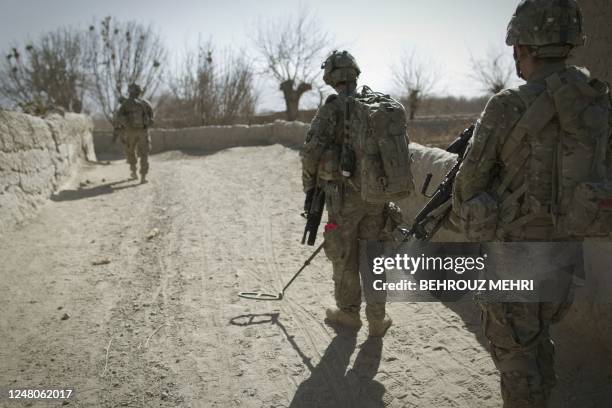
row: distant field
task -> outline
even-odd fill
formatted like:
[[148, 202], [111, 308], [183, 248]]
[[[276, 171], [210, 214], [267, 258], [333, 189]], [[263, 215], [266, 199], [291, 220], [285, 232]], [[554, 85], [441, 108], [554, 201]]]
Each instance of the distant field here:
[[462, 115], [452, 115], [425, 117], [418, 118], [408, 123], [408, 134], [410, 141], [427, 146], [441, 147], [445, 147], [465, 129], [477, 119], [477, 115], [473, 114], [466, 114]]

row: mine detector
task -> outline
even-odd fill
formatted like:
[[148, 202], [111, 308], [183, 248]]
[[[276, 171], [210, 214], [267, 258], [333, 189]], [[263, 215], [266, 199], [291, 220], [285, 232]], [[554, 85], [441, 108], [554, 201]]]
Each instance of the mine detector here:
[[[306, 224], [301, 243], [306, 244], [310, 246], [314, 246], [317, 234], [323, 214], [325, 205], [325, 193], [322, 188], [318, 187], [309, 191], [306, 197], [304, 208], [302, 215], [306, 220]], [[285, 291], [318, 254], [323, 248], [324, 243], [321, 243], [303, 264], [299, 270], [294, 275], [282, 289], [279, 293], [267, 293], [254, 291], [250, 292], [241, 292], [237, 295], [243, 298], [255, 300], [268, 300], [277, 301], [283, 299]]]

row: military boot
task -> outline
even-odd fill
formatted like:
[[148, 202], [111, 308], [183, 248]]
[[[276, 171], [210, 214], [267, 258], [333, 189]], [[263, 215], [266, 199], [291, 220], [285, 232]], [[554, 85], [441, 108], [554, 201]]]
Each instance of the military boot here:
[[374, 337], [383, 337], [388, 329], [392, 324], [392, 319], [386, 315], [383, 319], [376, 319], [368, 320], [369, 326], [369, 336]]
[[326, 320], [333, 325], [335, 324], [358, 330], [361, 327], [362, 323], [358, 313], [346, 312], [338, 308], [328, 308], [326, 311]]
[[138, 178], [137, 175], [136, 170], [131, 170], [130, 180], [131, 179], [133, 180]]
[[142, 174], [141, 177], [141, 179], [140, 183], [143, 184], [147, 183], [146, 176], [146, 174]]

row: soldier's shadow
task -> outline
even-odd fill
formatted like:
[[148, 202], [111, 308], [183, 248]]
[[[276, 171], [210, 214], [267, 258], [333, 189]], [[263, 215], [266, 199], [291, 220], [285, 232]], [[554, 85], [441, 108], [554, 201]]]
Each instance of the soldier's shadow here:
[[348, 369], [351, 356], [356, 346], [356, 335], [342, 333], [333, 338], [317, 366], [311, 369], [311, 376], [299, 386], [290, 405], [290, 408], [373, 408], [384, 407], [383, 397], [385, 393], [384, 385], [374, 380], [380, 364], [383, 343], [380, 338], [368, 338], [361, 346], [352, 367]]
[[289, 334], [286, 328], [279, 319], [279, 313], [265, 313], [240, 315], [230, 319], [229, 323], [236, 326], [244, 326], [266, 324], [276, 324], [281, 330], [310, 372], [310, 377], [300, 384], [290, 404], [290, 408], [381, 408], [385, 407], [383, 399], [386, 390], [383, 384], [374, 380], [380, 365], [383, 343], [381, 338], [370, 337], [362, 344], [351, 368], [349, 369], [350, 360], [357, 344], [356, 332], [348, 331], [337, 328], [337, 334], [332, 340], [318, 364], [313, 366], [311, 358], [304, 354], [297, 343], [295, 337]]
[[[116, 191], [128, 188], [136, 187], [140, 185], [139, 180], [125, 179], [118, 181], [99, 185], [88, 188], [80, 188], [72, 190], [63, 190], [53, 194], [50, 199], [57, 202], [64, 201], [71, 201], [90, 198], [98, 196], [112, 193]], [[129, 184], [123, 184], [132, 181], [135, 183]]]

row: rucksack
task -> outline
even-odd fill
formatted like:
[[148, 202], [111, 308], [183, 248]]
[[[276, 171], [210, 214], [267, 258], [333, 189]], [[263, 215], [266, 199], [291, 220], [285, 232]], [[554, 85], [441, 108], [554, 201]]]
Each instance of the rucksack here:
[[350, 114], [348, 118], [348, 126], [351, 142], [356, 153], [356, 159], [360, 173], [358, 178], [360, 182], [359, 189], [363, 200], [370, 203], [384, 203], [401, 199], [407, 197], [414, 189], [413, 177], [411, 171], [411, 161], [406, 130], [407, 126], [405, 109], [401, 104], [388, 95], [374, 92], [369, 88], [364, 86], [362, 92], [356, 95], [349, 103]]
[[[571, 237], [591, 237], [608, 235], [612, 230], [612, 182], [607, 180], [606, 157], [610, 135], [610, 99], [608, 85], [596, 79], [589, 79], [588, 73], [573, 66], [562, 72], [553, 74], [545, 79], [546, 88], [529, 107], [512, 131], [501, 152], [502, 162], [510, 164], [507, 175], [498, 188], [498, 195], [502, 196], [518, 169], [528, 163], [540, 163], [540, 171], [552, 171], [548, 180], [527, 173], [525, 183], [508, 197], [515, 200], [524, 195], [523, 202], [535, 207], [543, 202], [549, 205], [541, 212], [532, 211], [502, 228], [507, 231], [523, 226], [532, 219], [548, 212], [552, 218], [555, 234]], [[552, 141], [552, 162], [547, 158], [530, 157], [534, 154], [519, 148], [525, 136], [531, 137], [532, 143], [545, 143], [546, 139]], [[550, 164], [550, 169], [546, 169], [544, 163]]]
[[153, 114], [150, 103], [144, 99], [136, 98], [130, 98], [125, 100], [120, 109], [120, 115], [123, 116], [127, 126], [133, 128], [144, 128], [149, 127], [152, 123], [152, 118]]

